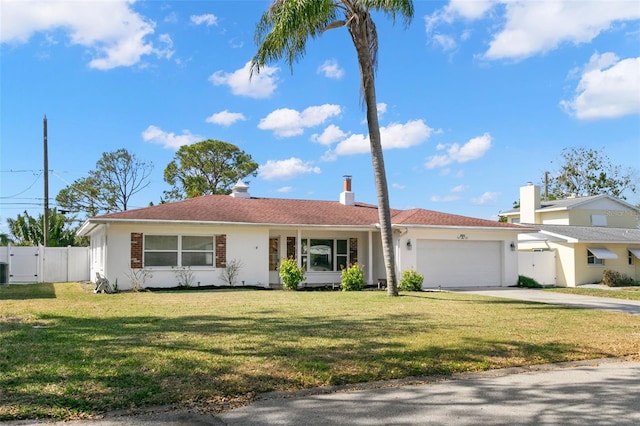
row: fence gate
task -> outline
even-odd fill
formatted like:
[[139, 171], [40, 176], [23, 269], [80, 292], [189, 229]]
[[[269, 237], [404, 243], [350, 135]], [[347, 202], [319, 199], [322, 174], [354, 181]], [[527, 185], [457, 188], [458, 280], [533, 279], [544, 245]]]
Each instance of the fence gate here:
[[546, 285], [556, 285], [556, 254], [555, 250], [535, 250], [531, 251], [518, 251], [518, 266], [519, 274], [536, 280], [539, 284]]
[[32, 283], [39, 282], [39, 247], [19, 247], [17, 250], [14, 246], [9, 253], [9, 283]]
[[89, 262], [90, 256], [89, 247], [27, 247], [11, 245], [7, 247], [0, 247], [0, 263], [7, 263], [9, 283], [67, 282], [76, 281], [88, 281], [90, 274], [90, 266]]

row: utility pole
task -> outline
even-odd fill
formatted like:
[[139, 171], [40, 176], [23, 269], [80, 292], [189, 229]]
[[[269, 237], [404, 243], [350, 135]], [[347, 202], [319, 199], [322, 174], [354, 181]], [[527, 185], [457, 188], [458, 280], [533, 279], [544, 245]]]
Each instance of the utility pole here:
[[43, 244], [46, 248], [48, 246], [49, 234], [49, 198], [48, 165], [48, 151], [47, 128], [47, 118], [45, 114], [43, 122], [44, 136], [43, 140], [44, 144], [44, 195], [43, 238]]

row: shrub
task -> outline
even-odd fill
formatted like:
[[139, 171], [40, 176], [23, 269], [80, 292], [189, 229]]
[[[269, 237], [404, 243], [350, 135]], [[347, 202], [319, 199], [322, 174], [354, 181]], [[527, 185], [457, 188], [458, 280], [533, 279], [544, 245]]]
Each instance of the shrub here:
[[604, 269], [603, 274], [602, 283], [607, 286], [612, 287], [617, 287], [632, 286], [635, 284], [633, 279], [619, 272], [608, 269]]
[[178, 283], [178, 287], [184, 288], [188, 288], [192, 286], [195, 279], [194, 273], [189, 266], [184, 267], [172, 267], [175, 271], [175, 275]]
[[518, 280], [517, 287], [532, 288], [541, 288], [544, 287], [540, 284], [534, 279], [526, 276], [520, 275], [519, 274]]
[[361, 291], [364, 287], [364, 276], [362, 268], [356, 263], [347, 268], [341, 270], [341, 291]]
[[424, 280], [424, 276], [412, 269], [408, 269], [403, 271], [401, 279], [398, 287], [400, 290], [411, 291], [421, 291], [423, 282]]
[[220, 275], [222, 280], [226, 282], [229, 286], [233, 287], [239, 275], [240, 271], [244, 265], [243, 266], [242, 260], [234, 259], [227, 262], [225, 268], [222, 270]]
[[299, 267], [295, 259], [283, 259], [279, 267], [279, 275], [282, 280], [283, 288], [287, 290], [297, 290], [300, 283], [306, 279], [303, 268]]

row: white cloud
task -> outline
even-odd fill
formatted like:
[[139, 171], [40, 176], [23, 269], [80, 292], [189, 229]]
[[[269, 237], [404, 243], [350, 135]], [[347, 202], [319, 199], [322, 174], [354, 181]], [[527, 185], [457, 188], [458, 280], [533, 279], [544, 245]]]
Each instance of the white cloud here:
[[450, 24], [456, 20], [471, 21], [489, 16], [500, 23], [493, 35], [488, 49], [482, 56], [488, 60], [507, 59], [521, 60], [534, 55], [551, 51], [566, 43], [580, 44], [590, 42], [601, 33], [610, 29], [615, 22], [636, 20], [640, 18], [640, 10], [636, 2], [624, 0], [594, 1], [559, 0], [551, 1], [507, 0], [479, 1], [458, 0], [452, 1], [448, 5], [425, 18], [426, 31], [429, 35], [441, 24]]
[[[169, 58], [174, 53], [169, 48], [158, 49], [148, 39], [154, 32], [156, 23], [133, 11], [133, 1], [121, 0], [99, 2], [77, 1], [3, 1], [0, 17], [0, 43], [26, 43], [34, 33], [64, 30], [68, 35], [70, 44], [83, 46], [89, 50], [91, 59], [88, 67], [103, 70], [107, 70], [118, 67], [138, 64], [144, 56], [153, 54], [162, 58]], [[165, 45], [170, 38], [165, 35], [162, 41]]]
[[181, 136], [171, 132], [166, 132], [154, 125], [151, 125], [142, 132], [143, 141], [162, 145], [165, 148], [176, 149], [184, 145], [188, 145], [203, 140], [204, 138], [198, 135], [191, 134], [188, 130], [183, 130]]
[[484, 56], [489, 59], [511, 58], [520, 59], [539, 53], [543, 53], [557, 48], [561, 43], [568, 42], [577, 44], [590, 42], [603, 31], [608, 30], [614, 21], [623, 20], [634, 20], [640, 18], [640, 9], [635, 2], [625, 1], [588, 1], [580, 2], [569, 0], [563, 1], [521, 1], [507, 4], [506, 17], [507, 21], [503, 30], [495, 36]]
[[320, 134], [314, 134], [311, 136], [311, 140], [322, 145], [326, 145], [328, 146], [334, 143], [347, 137], [348, 135], [339, 128], [338, 126], [331, 124]]
[[462, 163], [480, 158], [491, 148], [492, 140], [490, 134], [486, 133], [484, 135], [470, 139], [468, 142], [461, 146], [456, 143], [452, 144], [447, 151], [446, 154], [429, 157], [425, 166], [429, 169], [445, 166], [455, 162]]
[[323, 123], [328, 119], [341, 113], [341, 108], [339, 105], [327, 104], [309, 107], [301, 112], [293, 109], [285, 108], [274, 110], [265, 117], [260, 120], [258, 127], [263, 130], [272, 130], [277, 137], [290, 137], [302, 134], [305, 128], [314, 127]]
[[322, 74], [327, 78], [340, 79], [344, 76], [345, 72], [339, 65], [335, 59], [331, 59], [333, 60], [328, 60], [318, 67], [317, 73]]
[[226, 85], [230, 87], [231, 91], [234, 95], [244, 96], [259, 99], [270, 97], [274, 92], [276, 87], [278, 67], [273, 67], [265, 66], [261, 68], [260, 73], [254, 73], [252, 77], [250, 72], [251, 68], [251, 62], [247, 62], [244, 67], [230, 73], [219, 70], [209, 77], [209, 81], [215, 85]]
[[576, 89], [575, 97], [571, 100], [559, 102], [566, 112], [580, 119], [616, 118], [627, 115], [640, 114], [640, 57], [625, 59], [621, 60], [613, 53], [596, 54], [591, 57], [589, 62], [584, 68], [580, 81]]
[[459, 185], [451, 189], [451, 192], [458, 193], [456, 192], [461, 192], [467, 189], [468, 187], [464, 185]]
[[237, 113], [229, 112], [228, 109], [220, 112], [212, 114], [212, 115], [206, 118], [206, 122], [220, 125], [225, 126], [229, 126], [233, 124], [238, 121], [246, 120], [246, 117], [241, 113]]
[[[418, 145], [428, 139], [434, 130], [426, 125], [423, 120], [413, 120], [403, 124], [399, 123], [393, 123], [387, 126], [380, 128], [382, 147], [384, 150], [401, 148], [407, 148]], [[370, 144], [368, 136], [360, 134], [355, 134], [340, 142], [336, 147], [334, 151], [336, 155], [347, 155], [367, 153], [370, 152]]]
[[292, 191], [293, 189], [293, 187], [289, 186], [285, 186], [278, 189], [277, 188], [277, 192], [282, 193], [288, 193]]
[[260, 177], [266, 180], [289, 180], [303, 174], [313, 173], [320, 174], [320, 167], [314, 166], [312, 162], [305, 162], [298, 158], [293, 157], [286, 160], [269, 160], [264, 164], [259, 166], [259, 173]]
[[392, 183], [392, 188], [400, 190], [402, 190], [406, 188], [406, 186], [402, 184], [396, 183]]
[[440, 34], [435, 34], [432, 38], [433, 43], [439, 47], [444, 51], [449, 51], [454, 50], [457, 46], [456, 40], [452, 36]]
[[458, 19], [470, 21], [482, 18], [496, 3], [494, 0], [476, 0], [472, 1], [466, 0], [451, 0], [448, 5], [430, 15], [425, 16], [425, 22], [427, 33], [431, 33], [435, 28], [442, 23], [451, 23]]
[[483, 205], [493, 203], [495, 203], [499, 194], [496, 192], [484, 192], [481, 196], [476, 198], [472, 198], [471, 201], [474, 204], [479, 205]]
[[461, 198], [460, 196], [448, 195], [446, 196], [433, 196], [429, 199], [433, 202], [452, 202], [460, 200]]
[[190, 18], [191, 22], [192, 22], [197, 25], [205, 24], [207, 26], [212, 26], [217, 25], [217, 21], [218, 19], [215, 15], [211, 14], [205, 14], [201, 15], [192, 15]]

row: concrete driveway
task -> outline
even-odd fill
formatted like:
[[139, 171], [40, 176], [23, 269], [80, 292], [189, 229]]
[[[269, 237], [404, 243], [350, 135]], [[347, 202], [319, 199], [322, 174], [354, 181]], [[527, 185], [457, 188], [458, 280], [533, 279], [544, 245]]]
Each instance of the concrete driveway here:
[[[526, 301], [568, 306], [580, 308], [596, 309], [640, 315], [640, 301], [578, 295], [546, 291], [539, 289], [532, 289], [508, 287], [491, 287], [487, 288], [470, 288], [448, 289], [446, 290], [495, 297]], [[613, 288], [608, 291], [616, 291]]]

